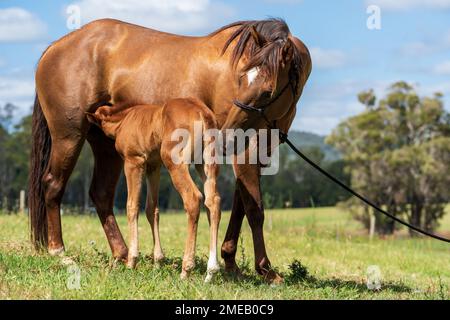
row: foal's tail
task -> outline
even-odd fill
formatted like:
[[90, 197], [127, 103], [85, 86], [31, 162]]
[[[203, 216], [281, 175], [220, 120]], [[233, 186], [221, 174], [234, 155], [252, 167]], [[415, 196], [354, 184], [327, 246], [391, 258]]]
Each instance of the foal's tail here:
[[39, 249], [47, 246], [48, 239], [47, 238], [48, 233], [44, 189], [42, 181], [44, 174], [49, 162], [51, 146], [51, 138], [46, 119], [45, 119], [37, 94], [36, 94], [32, 119], [32, 147], [30, 157], [30, 168], [29, 175], [28, 198], [31, 240], [35, 248]]

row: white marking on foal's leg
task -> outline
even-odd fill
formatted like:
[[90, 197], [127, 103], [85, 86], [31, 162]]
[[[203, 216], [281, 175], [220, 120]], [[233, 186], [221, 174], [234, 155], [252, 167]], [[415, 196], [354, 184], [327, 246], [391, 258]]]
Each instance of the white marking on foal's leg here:
[[255, 68], [250, 69], [247, 73], [248, 85], [249, 85], [254, 81], [258, 74], [259, 70], [256, 66]]
[[217, 258], [217, 252], [215, 248], [214, 250], [210, 251], [209, 256], [209, 258], [207, 266], [207, 275], [205, 279], [205, 281], [206, 283], [211, 281], [215, 273], [216, 274], [220, 269], [220, 267]]

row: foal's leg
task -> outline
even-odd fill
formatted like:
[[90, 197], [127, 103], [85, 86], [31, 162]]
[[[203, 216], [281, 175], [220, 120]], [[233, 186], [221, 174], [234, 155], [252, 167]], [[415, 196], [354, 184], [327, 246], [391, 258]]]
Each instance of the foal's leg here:
[[159, 231], [159, 216], [158, 199], [160, 176], [160, 166], [156, 166], [158, 167], [147, 168], [147, 190], [146, 211], [146, 215], [149, 222], [151, 226], [154, 243], [154, 259], [155, 265], [159, 266], [159, 263], [164, 259], [164, 255], [161, 247]]
[[126, 159], [124, 166], [128, 192], [127, 205], [127, 215], [129, 231], [129, 247], [127, 265], [130, 268], [134, 268], [136, 264], [137, 258], [139, 253], [138, 248], [138, 225], [139, 203], [139, 199], [141, 190], [142, 180], [144, 172], [144, 160], [140, 158], [134, 158], [132, 159]]
[[195, 253], [197, 230], [200, 211], [200, 204], [202, 199], [202, 195], [195, 184], [190, 175], [188, 165], [184, 164], [174, 164], [169, 158], [164, 161], [176, 189], [182, 198], [184, 206], [188, 219], [188, 234], [185, 246], [185, 250], [183, 260], [181, 278], [184, 279], [188, 277], [191, 271], [195, 266]]
[[[196, 163], [195, 168], [203, 184], [206, 182], [207, 177], [204, 169], [203, 164], [197, 164]], [[210, 214], [210, 210], [209, 208], [205, 206], [208, 222], [209, 225], [211, 225]]]
[[221, 216], [220, 205], [220, 201], [221, 201], [219, 193], [217, 189], [217, 178], [219, 169], [217, 164], [204, 164], [204, 172], [201, 176], [204, 183], [205, 205], [209, 213], [210, 233], [210, 247], [209, 258], [207, 268], [207, 274], [205, 282], [208, 282], [212, 280], [214, 274], [218, 272], [220, 268], [217, 258], [217, 244], [218, 230]]

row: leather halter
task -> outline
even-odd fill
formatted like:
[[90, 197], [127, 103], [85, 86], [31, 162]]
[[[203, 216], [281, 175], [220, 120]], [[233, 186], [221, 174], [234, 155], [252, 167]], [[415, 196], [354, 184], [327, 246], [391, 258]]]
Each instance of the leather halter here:
[[[275, 120], [273, 123], [266, 117], [265, 111], [268, 107], [277, 101], [284, 93], [290, 86], [293, 97], [295, 97], [297, 92], [298, 86], [298, 78], [297, 69], [292, 63], [289, 72], [289, 80], [283, 88], [274, 96], [273, 96], [271, 100], [265, 103], [260, 105], [257, 107], [246, 104], [236, 99], [233, 100], [234, 105], [244, 110], [253, 112], [257, 112], [265, 121], [267, 125], [270, 129], [277, 129]], [[283, 143], [284, 141], [284, 133], [280, 133], [280, 137]]]

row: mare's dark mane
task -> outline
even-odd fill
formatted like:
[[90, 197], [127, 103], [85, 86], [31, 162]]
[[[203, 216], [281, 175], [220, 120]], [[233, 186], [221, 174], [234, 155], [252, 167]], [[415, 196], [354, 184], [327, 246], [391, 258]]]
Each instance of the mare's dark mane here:
[[[283, 51], [288, 41], [291, 42], [292, 54], [292, 62], [291, 67], [298, 68], [301, 66], [300, 55], [296, 47], [289, 38], [291, 35], [290, 31], [285, 21], [281, 19], [269, 19], [263, 20], [239, 21], [225, 26], [215, 31], [210, 35], [212, 36], [230, 28], [237, 27], [226, 41], [222, 50], [222, 54], [224, 54], [232, 42], [237, 38], [237, 42], [231, 54], [231, 63], [234, 69], [243, 55], [247, 57], [248, 61], [241, 71], [245, 72], [255, 67], [260, 68], [267, 78], [272, 81], [274, 91], [276, 87], [279, 70], [283, 62]], [[254, 29], [261, 37], [263, 41], [262, 48], [252, 35]], [[298, 74], [300, 70], [294, 70], [294, 74]], [[298, 84], [298, 79], [296, 79], [295, 87], [297, 88]]]

